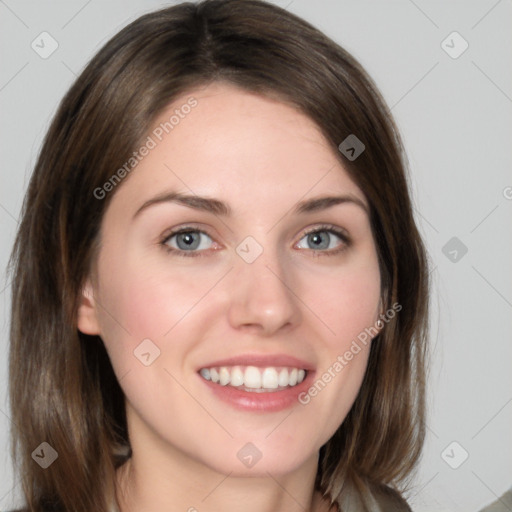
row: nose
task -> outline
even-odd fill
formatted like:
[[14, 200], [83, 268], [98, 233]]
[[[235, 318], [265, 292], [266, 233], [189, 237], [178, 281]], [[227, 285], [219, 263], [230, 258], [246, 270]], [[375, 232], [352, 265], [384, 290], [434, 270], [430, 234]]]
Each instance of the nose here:
[[285, 265], [278, 257], [265, 250], [254, 262], [249, 263], [236, 256], [235, 272], [232, 273], [232, 295], [229, 303], [228, 318], [230, 324], [235, 330], [240, 330], [267, 337], [271, 336], [279, 332], [291, 329], [300, 323], [301, 319], [300, 302], [294, 291], [294, 284], [291, 269], [284, 269]]

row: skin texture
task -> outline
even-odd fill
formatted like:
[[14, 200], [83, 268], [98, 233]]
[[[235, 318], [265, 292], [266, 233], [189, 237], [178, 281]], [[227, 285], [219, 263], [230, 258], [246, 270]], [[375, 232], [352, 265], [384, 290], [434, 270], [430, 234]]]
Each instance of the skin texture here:
[[[313, 489], [319, 450], [342, 423], [355, 399], [365, 373], [370, 343], [359, 352], [306, 406], [299, 403], [279, 412], [240, 411], [215, 397], [198, 374], [198, 369], [218, 359], [244, 354], [288, 354], [310, 362], [318, 379], [348, 348], [361, 331], [375, 324], [381, 311], [378, 259], [367, 212], [355, 203], [347, 202], [316, 212], [296, 213], [292, 211], [297, 202], [326, 195], [351, 195], [367, 206], [364, 194], [351, 180], [316, 125], [305, 115], [282, 103], [218, 83], [180, 97], [154, 122], [156, 127], [193, 95], [199, 104], [154, 147], [116, 190], [102, 222], [101, 247], [94, 269], [85, 285], [77, 323], [81, 332], [101, 335], [126, 398], [128, 426], [133, 456], [118, 472], [121, 512], [136, 511], [296, 511], [328, 509]], [[149, 199], [169, 191], [216, 198], [229, 204], [233, 215], [226, 217], [169, 202], [159, 203], [134, 214]], [[161, 243], [171, 230], [187, 226], [207, 232], [201, 236], [200, 257], [187, 257], [165, 250], [169, 246], [177, 249], [177, 238]], [[349, 245], [331, 233], [328, 249], [316, 249], [304, 232], [328, 223], [349, 233]], [[160, 349], [160, 356], [147, 367], [133, 355], [143, 339], [149, 339]], [[249, 265], [235, 249], [249, 235], [263, 247], [263, 253]], [[257, 464], [248, 469], [236, 454], [249, 441], [263, 454]]]

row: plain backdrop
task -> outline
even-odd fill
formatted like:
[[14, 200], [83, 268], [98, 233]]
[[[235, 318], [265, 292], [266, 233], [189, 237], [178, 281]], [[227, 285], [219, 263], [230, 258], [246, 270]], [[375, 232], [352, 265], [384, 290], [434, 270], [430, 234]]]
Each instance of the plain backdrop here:
[[[408, 499], [416, 512], [475, 511], [495, 499], [512, 485], [512, 313], [512, 67], [512, 4], [511, 0], [447, 1], [405, 0], [387, 1], [277, 0], [273, 2], [308, 20], [352, 53], [372, 75], [391, 108], [405, 142], [411, 169], [411, 179], [417, 220], [427, 245], [432, 267], [432, 366], [429, 387], [428, 436], [424, 456]], [[9, 452], [9, 411], [7, 399], [8, 328], [11, 288], [5, 269], [17, 226], [23, 196], [44, 134], [60, 100], [84, 65], [110, 37], [141, 14], [172, 3], [136, 0], [102, 0], [30, 1], [0, 0], [1, 71], [0, 76], [1, 134], [0, 139], [0, 315], [2, 356], [0, 364], [0, 510], [10, 508], [20, 501], [19, 479], [11, 471]], [[44, 37], [46, 52], [57, 43], [57, 49], [45, 59], [32, 46]]]

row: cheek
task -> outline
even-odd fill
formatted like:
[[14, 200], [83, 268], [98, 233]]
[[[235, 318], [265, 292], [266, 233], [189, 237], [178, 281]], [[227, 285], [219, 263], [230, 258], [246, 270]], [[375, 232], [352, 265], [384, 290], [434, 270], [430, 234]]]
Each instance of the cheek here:
[[366, 371], [372, 338], [376, 335], [375, 326], [379, 317], [380, 291], [380, 273], [376, 256], [368, 259], [367, 264], [348, 267], [318, 280], [314, 292], [310, 292], [309, 298], [316, 308], [314, 311], [328, 329], [323, 329], [323, 356], [313, 384], [302, 398], [301, 403], [311, 411], [315, 411], [312, 417], [326, 417], [324, 435], [331, 436], [347, 416], [360, 389]]
[[123, 245], [112, 243], [104, 252], [100, 260], [99, 271], [101, 278], [100, 295], [99, 295], [103, 324], [108, 329], [115, 323], [136, 340], [141, 337], [160, 337], [169, 329], [177, 316], [183, 314], [190, 297], [194, 296], [194, 283], [189, 281], [185, 284], [180, 278], [179, 272], [170, 272], [164, 268], [160, 262], [146, 257], [139, 247], [129, 245], [123, 253], [118, 249]]
[[343, 269], [328, 276], [323, 276], [308, 294], [310, 303], [314, 305], [314, 311], [328, 329], [325, 339], [331, 348], [340, 351], [349, 346], [351, 341], [367, 328], [374, 325], [378, 319], [380, 299], [380, 274], [376, 260], [373, 264]]
[[[204, 304], [203, 299], [222, 277], [223, 272], [204, 267], [202, 271], [197, 268], [192, 272], [190, 266], [167, 265], [165, 261], [154, 261], [141, 258], [118, 258], [113, 254], [106, 254], [100, 268], [102, 284], [98, 297], [101, 335], [115, 364], [126, 366], [133, 364], [133, 352], [143, 340], [149, 339], [166, 352], [172, 352], [180, 349], [180, 344], [169, 343], [186, 323], [196, 319]], [[112, 261], [123, 261], [118, 265], [111, 265]]]

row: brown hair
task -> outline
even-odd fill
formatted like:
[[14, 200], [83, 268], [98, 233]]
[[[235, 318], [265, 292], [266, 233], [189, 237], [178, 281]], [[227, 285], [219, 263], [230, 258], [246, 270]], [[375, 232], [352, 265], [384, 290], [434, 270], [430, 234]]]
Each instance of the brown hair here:
[[[425, 250], [413, 219], [401, 140], [389, 111], [371, 79], [353, 57], [311, 25], [283, 9], [259, 0], [205, 0], [197, 4], [185, 3], [142, 16], [113, 37], [90, 62], [63, 99], [45, 139], [24, 200], [22, 219], [11, 257], [13, 275], [10, 362], [9, 370], [13, 460], [20, 472], [26, 504], [30, 511], [108, 512], [115, 504], [115, 470], [130, 456], [123, 396], [101, 339], [78, 332], [76, 318], [82, 286], [94, 260], [101, 221], [113, 192], [100, 201], [95, 194], [130, 157], [150, 129], [152, 121], [174, 98], [214, 81], [223, 81], [258, 94], [278, 97], [315, 121], [351, 177], [368, 199], [382, 278], [382, 298], [385, 309], [398, 302], [403, 310], [386, 324], [372, 344], [368, 367], [359, 395], [344, 422], [321, 450], [316, 486], [341, 507], [355, 496], [365, 511], [373, 498], [385, 502], [385, 495], [398, 496], [419, 459], [424, 437], [425, 378], [428, 296], [428, 276]], [[58, 460], [43, 471], [30, 455], [44, 441], [58, 452]], [[352, 162], [337, 150], [339, 143], [354, 133], [367, 149]]]

